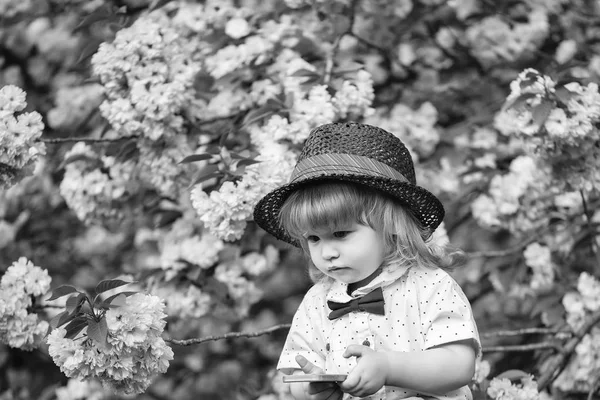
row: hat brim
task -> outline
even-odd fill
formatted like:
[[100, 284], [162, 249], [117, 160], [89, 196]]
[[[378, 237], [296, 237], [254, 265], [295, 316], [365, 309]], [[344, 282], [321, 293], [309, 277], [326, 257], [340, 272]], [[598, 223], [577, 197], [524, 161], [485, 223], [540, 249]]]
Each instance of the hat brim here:
[[279, 215], [281, 208], [291, 193], [308, 184], [323, 181], [335, 180], [355, 183], [376, 189], [396, 199], [408, 209], [422, 225], [433, 232], [442, 221], [445, 213], [443, 205], [438, 198], [426, 189], [408, 182], [402, 182], [392, 178], [382, 177], [375, 177], [368, 175], [348, 175], [341, 174], [328, 174], [284, 185], [268, 193], [256, 205], [254, 211], [254, 220], [260, 226], [278, 239], [300, 248], [299, 243], [291, 237], [287, 233], [281, 226], [279, 220]]

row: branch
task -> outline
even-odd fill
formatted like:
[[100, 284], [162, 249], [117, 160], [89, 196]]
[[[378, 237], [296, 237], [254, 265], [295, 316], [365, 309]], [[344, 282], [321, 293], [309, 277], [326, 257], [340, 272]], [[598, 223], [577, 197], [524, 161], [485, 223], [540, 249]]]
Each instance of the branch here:
[[483, 347], [482, 350], [483, 353], [497, 352], [511, 352], [516, 351], [523, 352], [536, 350], [543, 349], [549, 349], [560, 350], [561, 346], [555, 343], [547, 342], [543, 342], [539, 343], [536, 343], [521, 345], [493, 346]]
[[547, 387], [560, 373], [564, 369], [576, 347], [582, 339], [600, 320], [600, 311], [597, 311], [589, 317], [581, 327], [581, 328], [574, 333], [574, 337], [567, 342], [562, 348], [562, 351], [558, 354], [551, 361], [547, 367], [545, 372], [538, 381], [538, 390], [541, 391]]
[[110, 139], [99, 139], [79, 137], [61, 138], [48, 139], [44, 138], [40, 138], [36, 141], [47, 143], [55, 143], [78, 142], [88, 142], [92, 143], [101, 142], [116, 142], [124, 140], [135, 139], [140, 138], [137, 136], [128, 136], [126, 137], [122, 137]]
[[185, 340], [178, 340], [170, 338], [164, 340], [173, 344], [185, 346], [202, 343], [204, 342], [220, 340], [232, 338], [252, 337], [256, 337], [271, 333], [276, 331], [290, 328], [291, 324], [280, 324], [266, 329], [254, 332], [230, 332], [223, 335], [217, 336], [210, 336], [206, 337], [189, 339]]
[[480, 336], [483, 338], [487, 338], [505, 336], [515, 336], [529, 334], [549, 334], [556, 335], [560, 337], [564, 336], [565, 338], [572, 336], [572, 332], [558, 329], [533, 327], [531, 328], [525, 328], [514, 330], [497, 331], [482, 333]]

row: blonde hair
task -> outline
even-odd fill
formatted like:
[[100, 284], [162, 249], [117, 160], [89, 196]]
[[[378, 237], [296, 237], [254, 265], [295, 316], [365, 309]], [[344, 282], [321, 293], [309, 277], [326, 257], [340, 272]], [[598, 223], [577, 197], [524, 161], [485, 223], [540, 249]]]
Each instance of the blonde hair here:
[[[301, 188], [292, 193], [285, 202], [280, 210], [279, 219], [281, 225], [289, 235], [300, 243], [305, 253], [308, 254], [307, 242], [304, 236], [307, 232], [325, 228], [335, 230], [345, 226], [349, 223], [358, 223], [370, 227], [381, 235], [386, 253], [382, 267], [393, 269], [416, 264], [431, 268], [440, 268], [450, 271], [464, 263], [465, 257], [462, 251], [445, 246], [441, 247], [431, 242], [431, 231], [421, 225], [415, 217], [399, 202], [379, 191], [362, 185], [338, 181], [322, 181]], [[314, 283], [326, 277], [309, 260], [309, 275]]]

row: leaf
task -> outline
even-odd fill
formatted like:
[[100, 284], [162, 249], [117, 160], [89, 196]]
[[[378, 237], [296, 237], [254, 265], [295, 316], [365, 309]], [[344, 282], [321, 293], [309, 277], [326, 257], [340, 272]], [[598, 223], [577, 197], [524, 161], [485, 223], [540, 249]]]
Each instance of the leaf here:
[[219, 146], [219, 150], [224, 146], [228, 137], [231, 132], [231, 129], [229, 129], [224, 132], [219, 139], [218, 146]]
[[570, 91], [566, 88], [564, 86], [556, 88], [555, 93], [556, 96], [558, 100], [562, 103], [566, 105], [574, 95], [574, 93]]
[[102, 317], [99, 321], [92, 320], [88, 321], [88, 331], [87, 329], [88, 336], [98, 343], [101, 347], [105, 347], [107, 343], [108, 327], [107, 328], [106, 318]]
[[274, 114], [281, 109], [281, 105], [274, 101], [266, 104], [258, 108], [253, 110], [246, 114], [242, 122], [242, 127], [245, 127], [254, 123], [262, 120]]
[[111, 19], [114, 19], [114, 15], [109, 4], [108, 6], [98, 8], [88, 15], [74, 28], [73, 33], [88, 27], [97, 22], [104, 21]]
[[306, 69], [300, 69], [298, 70], [289, 76], [296, 77], [320, 77], [320, 75], [315, 71], [310, 70]]
[[78, 161], [88, 161], [92, 163], [97, 163], [98, 161], [96, 158], [88, 156], [89, 155], [79, 153], [81, 154], [75, 154], [64, 159], [61, 163], [58, 168], [59, 170], [64, 168], [69, 164]]
[[527, 373], [521, 370], [516, 369], [512, 369], [504, 372], [495, 377], [501, 379], [507, 379], [512, 381], [515, 380], [521, 380], [521, 379], [529, 376], [530, 374]]
[[103, 41], [98, 39], [93, 38], [88, 40], [88, 42], [83, 46], [75, 63], [76, 66], [87, 60], [91, 57], [97, 52], [100, 45]]
[[537, 94], [529, 92], [516, 97], [516, 98], [508, 102], [503, 106], [501, 111], [503, 112], [510, 108], [515, 108], [515, 109], [519, 108], [524, 105], [526, 101], [537, 96]]
[[238, 168], [242, 167], [259, 163], [261, 163], [262, 162], [254, 159], [244, 158], [246, 159], [242, 159], [236, 163], [236, 168]]
[[212, 154], [204, 153], [202, 154], [196, 154], [185, 157], [184, 159], [179, 162], [179, 164], [189, 163], [198, 161], [202, 161], [207, 160], [212, 158], [213, 156]]
[[80, 293], [77, 288], [74, 287], [69, 285], [61, 285], [53, 291], [52, 292], [52, 296], [45, 301], [49, 301], [57, 299], [64, 296], [75, 292]]
[[49, 323], [50, 325], [53, 329], [57, 328], [61, 326], [69, 321], [75, 317], [67, 311], [63, 311], [52, 318]]
[[101, 302], [98, 307], [103, 309], [116, 308], [124, 305], [124, 299], [139, 292], [132, 291], [128, 291], [126, 292], [122, 292], [111, 296]]
[[544, 101], [533, 108], [532, 115], [532, 119], [536, 125], [541, 126], [545, 123], [554, 107], [554, 103], [551, 101]]
[[173, 0], [154, 0], [152, 4], [150, 6], [148, 10], [150, 12], [163, 6], [167, 4]]
[[95, 289], [95, 293], [99, 294], [118, 287], [129, 284], [135, 282], [129, 282], [117, 279], [113, 280], [104, 280], [99, 283], [98, 284]]
[[205, 181], [213, 178], [217, 178], [223, 176], [223, 172], [219, 171], [219, 167], [216, 165], [209, 165], [203, 169], [195, 176], [190, 185], [192, 187], [197, 184], [201, 183]]
[[81, 317], [81, 316], [74, 319], [66, 326], [65, 327], [66, 331], [65, 338], [74, 339], [77, 335], [77, 334], [87, 326], [88, 326], [88, 320], [84, 317]]
[[70, 313], [76, 313], [78, 309], [85, 300], [86, 296], [84, 293], [78, 293], [78, 294], [67, 299], [66, 304], [66, 310]]

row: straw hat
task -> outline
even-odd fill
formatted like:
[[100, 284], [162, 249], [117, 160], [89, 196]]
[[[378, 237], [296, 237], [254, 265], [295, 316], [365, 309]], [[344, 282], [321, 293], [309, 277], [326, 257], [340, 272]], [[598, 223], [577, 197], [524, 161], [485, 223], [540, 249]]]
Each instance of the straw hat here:
[[280, 225], [278, 215], [283, 204], [292, 192], [310, 183], [326, 180], [336, 180], [352, 182], [380, 190], [396, 199], [408, 209], [424, 227], [429, 228], [432, 233], [444, 218], [444, 208], [438, 198], [424, 188], [416, 185], [414, 167], [410, 153], [400, 139], [383, 129], [369, 125], [357, 123], [332, 123], [319, 126], [312, 130], [299, 157], [288, 184], [282, 186], [264, 196], [256, 205], [254, 211], [254, 220], [258, 225], [277, 238], [298, 247], [299, 245]]

